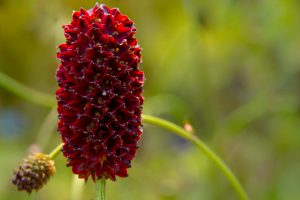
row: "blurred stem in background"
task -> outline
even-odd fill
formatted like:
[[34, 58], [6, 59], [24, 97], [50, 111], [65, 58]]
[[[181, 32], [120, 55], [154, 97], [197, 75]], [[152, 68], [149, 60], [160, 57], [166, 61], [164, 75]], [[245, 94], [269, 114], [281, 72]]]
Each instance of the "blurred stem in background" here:
[[79, 179], [76, 174], [75, 176], [74, 174], [73, 178], [71, 190], [71, 195], [70, 199], [73, 200], [79, 200], [83, 199], [82, 196], [84, 183], [85, 183], [83, 179]]
[[6, 75], [1, 72], [0, 73], [0, 86], [10, 92], [31, 102], [42, 106], [53, 108], [54, 105], [56, 105], [56, 102], [53, 96], [39, 92], [28, 87], [23, 85], [15, 80]]
[[155, 125], [164, 128], [189, 141], [196, 145], [198, 149], [199, 149], [218, 167], [226, 177], [231, 184], [237, 194], [240, 198], [242, 200], [246, 200], [248, 199], [246, 191], [244, 189], [228, 166], [224, 163], [220, 157], [215, 153], [204, 143], [195, 135], [192, 133], [185, 130], [179, 126], [173, 123], [166, 120], [160, 118], [147, 115], [143, 115], [143, 122], [146, 123]]
[[[238, 180], [227, 165], [222, 160], [219, 156], [215, 153], [204, 143], [195, 135], [185, 130], [181, 127], [177, 125], [166, 120], [151, 116], [147, 115], [142, 115], [143, 122], [155, 125], [164, 128], [189, 141], [196, 145], [198, 149], [199, 149], [219, 168], [231, 184], [237, 194], [241, 200], [248, 200], [247, 194], [244, 189], [241, 185]], [[52, 96], [38, 92], [21, 84], [4, 74], [0, 72], [0, 85], [4, 88], [18, 96], [37, 104], [53, 108], [56, 104], [55, 100], [52, 100]], [[105, 179], [101, 179], [96, 182], [96, 192], [97, 200], [105, 200]], [[49, 155], [51, 159], [55, 158], [61, 150], [63, 144], [58, 145]], [[55, 116], [52, 113], [53, 109], [49, 114], [49, 117]], [[51, 121], [49, 118], [49, 123]]]
[[39, 130], [36, 138], [36, 142], [42, 150], [43, 151], [45, 150], [47, 143], [50, 139], [52, 134], [54, 131], [56, 127], [57, 121], [57, 114], [56, 107], [53, 107], [47, 115], [41, 126]]

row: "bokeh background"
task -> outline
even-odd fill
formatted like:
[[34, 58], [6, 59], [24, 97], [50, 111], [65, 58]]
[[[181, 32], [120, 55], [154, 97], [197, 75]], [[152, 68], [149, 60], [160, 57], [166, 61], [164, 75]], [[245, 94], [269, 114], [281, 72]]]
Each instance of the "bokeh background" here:
[[[118, 7], [136, 22], [138, 39], [143, 51], [143, 62], [141, 66], [146, 75], [144, 113], [163, 117], [182, 125], [186, 122], [191, 123], [197, 134], [223, 158], [237, 175], [253, 200], [298, 200], [300, 195], [300, 36], [300, 0], [166, 0], [106, 0], [100, 2], [112, 7]], [[139, 151], [127, 178], [107, 183], [107, 199], [128, 200], [236, 200], [234, 192], [223, 175], [203, 154], [192, 145], [159, 128], [145, 125], [144, 132]], [[55, 98], [56, 83], [54, 76], [58, 62], [55, 58], [58, 44], [64, 42], [62, 24], [69, 23], [72, 11], [83, 7], [87, 9], [95, 5], [95, 1], [63, 0], [0, 0], [0, 71], [28, 86], [51, 95]], [[35, 144], [40, 142], [44, 152], [48, 152], [60, 142], [54, 126], [41, 127], [50, 109], [22, 100], [0, 87], [0, 199], [70, 200], [73, 179], [70, 168], [65, 167], [66, 160], [61, 155], [56, 158], [57, 173], [42, 190], [29, 196], [23, 192], [18, 192], [11, 182], [12, 171]], [[94, 185], [90, 180], [84, 188], [83, 199], [94, 199]]]

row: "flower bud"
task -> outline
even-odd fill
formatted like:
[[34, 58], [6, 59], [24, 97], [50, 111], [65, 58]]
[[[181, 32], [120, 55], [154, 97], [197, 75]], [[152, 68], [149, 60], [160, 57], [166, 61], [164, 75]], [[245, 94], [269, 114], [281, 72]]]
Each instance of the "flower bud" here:
[[30, 193], [34, 190], [36, 191], [40, 189], [46, 184], [49, 179], [55, 172], [55, 170], [54, 161], [50, 159], [48, 155], [40, 153], [35, 153], [35, 154], [28, 156], [14, 173], [14, 177], [13, 178], [12, 183], [17, 186], [18, 190], [23, 190], [29, 193]]

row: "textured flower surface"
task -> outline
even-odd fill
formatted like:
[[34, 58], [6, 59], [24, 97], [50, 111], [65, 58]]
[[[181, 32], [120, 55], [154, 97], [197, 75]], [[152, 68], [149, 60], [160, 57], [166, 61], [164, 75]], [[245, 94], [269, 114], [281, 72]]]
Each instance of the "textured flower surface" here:
[[11, 182], [17, 186], [18, 190], [24, 190], [29, 193], [30, 193], [34, 190], [38, 190], [44, 186], [48, 181], [51, 176], [55, 173], [55, 170], [54, 161], [49, 158], [49, 156], [41, 153], [36, 153], [33, 155], [31, 155], [27, 158], [24, 161], [14, 173], [13, 181]]
[[131, 161], [135, 156], [142, 131], [141, 118], [142, 105], [144, 100], [142, 96], [144, 79], [144, 73], [140, 71], [138, 66], [141, 61], [141, 50], [134, 36], [136, 29], [132, 21], [115, 8], [111, 9], [104, 5], [98, 5], [87, 11], [81, 8], [79, 12], [74, 12], [71, 23], [63, 26], [67, 43], [59, 45], [59, 50], [57, 57], [61, 62], [56, 73], [59, 88], [56, 92], [59, 118], [58, 128], [64, 144], [63, 153], [68, 160], [68, 166], [71, 166], [74, 173], [87, 180], [90, 175], [95, 180], [103, 177], [115, 180], [116, 176], [127, 177], [127, 170], [131, 165]]

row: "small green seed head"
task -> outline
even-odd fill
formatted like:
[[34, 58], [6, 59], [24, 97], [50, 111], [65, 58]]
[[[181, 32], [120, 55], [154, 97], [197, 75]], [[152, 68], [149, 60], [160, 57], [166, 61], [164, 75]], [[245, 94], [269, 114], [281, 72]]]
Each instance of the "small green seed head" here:
[[12, 183], [17, 186], [18, 190], [22, 191], [23, 190], [29, 193], [30, 193], [34, 190], [36, 191], [40, 189], [46, 184], [49, 179], [55, 172], [55, 168], [54, 161], [50, 159], [48, 155], [40, 153], [36, 153], [27, 157], [19, 167], [18, 169], [14, 171], [14, 174], [13, 178]]

